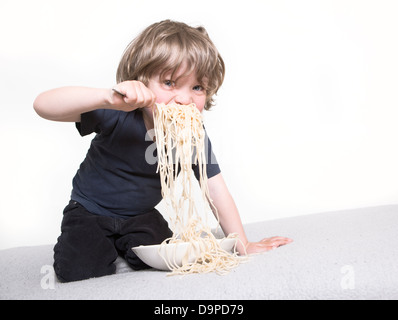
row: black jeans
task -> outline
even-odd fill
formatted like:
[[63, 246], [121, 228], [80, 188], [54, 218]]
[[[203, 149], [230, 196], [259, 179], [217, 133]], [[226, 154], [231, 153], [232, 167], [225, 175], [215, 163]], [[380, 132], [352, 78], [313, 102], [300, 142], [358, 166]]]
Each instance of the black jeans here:
[[114, 274], [116, 269], [114, 262], [120, 254], [134, 270], [149, 268], [134, 253], [131, 249], [133, 246], [159, 244], [173, 235], [167, 223], [161, 214], [155, 209], [143, 214], [124, 219], [97, 215], [90, 213], [81, 205], [73, 200], [64, 210], [64, 215], [61, 226], [61, 234], [54, 248], [54, 269], [58, 279], [62, 282], [74, 281]]

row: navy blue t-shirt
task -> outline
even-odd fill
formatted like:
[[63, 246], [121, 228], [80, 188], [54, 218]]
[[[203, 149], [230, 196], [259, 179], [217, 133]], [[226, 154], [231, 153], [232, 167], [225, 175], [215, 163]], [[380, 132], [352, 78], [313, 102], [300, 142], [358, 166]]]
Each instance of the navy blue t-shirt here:
[[[72, 200], [77, 201], [93, 214], [126, 218], [152, 210], [162, 200], [161, 191], [160, 176], [157, 171], [156, 144], [148, 137], [141, 110], [136, 110], [129, 112], [103, 109], [81, 114], [81, 122], [75, 124], [82, 136], [96, 132], [85, 159], [81, 164], [73, 180]], [[209, 178], [221, 172], [211, 148], [211, 142], [207, 139], [206, 147], [207, 162], [206, 166], [207, 174]], [[199, 166], [192, 166], [197, 180], [199, 177]]]

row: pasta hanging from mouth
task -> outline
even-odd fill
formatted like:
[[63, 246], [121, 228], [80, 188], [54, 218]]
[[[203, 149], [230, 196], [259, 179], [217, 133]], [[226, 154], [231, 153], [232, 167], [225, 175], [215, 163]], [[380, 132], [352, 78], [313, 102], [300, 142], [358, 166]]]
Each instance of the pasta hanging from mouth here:
[[[207, 223], [206, 211], [213, 210], [218, 222], [218, 213], [210, 197], [207, 181], [205, 145], [205, 133], [201, 114], [194, 104], [186, 105], [166, 104], [156, 104], [154, 111], [154, 125], [158, 157], [158, 170], [160, 174], [162, 195], [168, 206], [172, 208], [173, 214], [170, 219], [173, 236], [162, 243], [161, 247], [170, 243], [177, 243], [188, 242], [190, 245], [182, 266], [176, 265], [173, 261], [173, 257], [163, 257], [168, 267], [172, 270], [172, 274], [177, 274], [215, 272], [222, 274], [227, 272], [239, 264], [242, 259], [235, 250], [231, 253], [223, 250]], [[203, 203], [203, 211], [205, 215], [205, 222], [202, 218], [193, 194], [193, 174], [192, 165], [197, 165], [199, 170], [199, 182]], [[189, 262], [188, 257], [193, 254], [195, 258], [195, 262]], [[236, 235], [229, 235], [228, 238], [237, 237]], [[180, 186], [177, 182], [182, 181]]]

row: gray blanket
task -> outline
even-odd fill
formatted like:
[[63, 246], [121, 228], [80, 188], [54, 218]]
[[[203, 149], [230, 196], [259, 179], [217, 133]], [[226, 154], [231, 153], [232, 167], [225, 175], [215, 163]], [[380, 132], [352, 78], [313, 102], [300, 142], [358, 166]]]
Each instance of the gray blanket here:
[[266, 236], [283, 235], [294, 239], [293, 243], [267, 253], [251, 256], [248, 261], [226, 275], [208, 274], [194, 274], [183, 276], [167, 276], [167, 272], [154, 270], [132, 271], [121, 257], [116, 260], [117, 271], [115, 275], [69, 283], [59, 283], [54, 276], [52, 265], [52, 245], [14, 248], [0, 251], [0, 299], [252, 299], [398, 299], [398, 205], [377, 207], [315, 214], [249, 224], [244, 226], [250, 240], [258, 240]]

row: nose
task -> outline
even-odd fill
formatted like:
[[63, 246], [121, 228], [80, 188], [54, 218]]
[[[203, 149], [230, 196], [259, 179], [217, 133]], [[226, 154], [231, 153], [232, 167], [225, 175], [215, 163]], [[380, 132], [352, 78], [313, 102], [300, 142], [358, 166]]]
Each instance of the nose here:
[[176, 95], [174, 99], [174, 102], [181, 105], [187, 105], [193, 102], [192, 98], [189, 94], [188, 92], [183, 91], [179, 91]]

